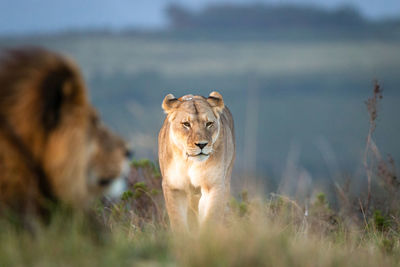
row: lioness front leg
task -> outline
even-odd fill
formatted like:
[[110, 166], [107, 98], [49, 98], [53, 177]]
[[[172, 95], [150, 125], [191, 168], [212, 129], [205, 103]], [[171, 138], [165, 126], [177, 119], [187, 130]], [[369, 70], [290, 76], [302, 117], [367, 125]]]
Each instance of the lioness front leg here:
[[163, 184], [163, 190], [166, 206], [167, 212], [169, 217], [172, 230], [176, 232], [188, 231], [187, 213], [188, 209], [188, 202], [186, 194], [184, 191], [169, 188], [168, 185]]
[[215, 186], [207, 190], [202, 188], [201, 192], [202, 194], [199, 203], [199, 223], [201, 227], [203, 227], [208, 224], [222, 221], [224, 210], [225, 200], [226, 194], [224, 186]]

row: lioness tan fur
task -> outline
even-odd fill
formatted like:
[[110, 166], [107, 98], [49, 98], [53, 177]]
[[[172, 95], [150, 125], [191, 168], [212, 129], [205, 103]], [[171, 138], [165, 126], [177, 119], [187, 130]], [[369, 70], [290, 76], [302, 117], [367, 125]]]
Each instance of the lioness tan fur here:
[[127, 148], [122, 139], [112, 133], [102, 124], [88, 98], [85, 85], [78, 68], [71, 60], [58, 54], [37, 48], [26, 48], [2, 52], [0, 62], [0, 212], [9, 211], [26, 216], [30, 214], [40, 215], [46, 212], [50, 204], [62, 202], [77, 208], [86, 208], [91, 200], [106, 190], [110, 184], [122, 174], [127, 164]]
[[229, 110], [225, 105], [221, 95], [213, 91], [208, 98], [200, 96], [187, 95], [177, 99], [171, 94], [167, 95], [161, 105], [167, 115], [158, 137], [159, 151], [159, 162], [163, 179], [162, 184], [167, 210], [170, 220], [171, 226], [174, 231], [191, 231], [189, 220], [194, 213], [200, 227], [211, 222], [221, 222], [227, 199], [230, 193], [230, 180], [235, 157], [235, 142], [233, 118]]

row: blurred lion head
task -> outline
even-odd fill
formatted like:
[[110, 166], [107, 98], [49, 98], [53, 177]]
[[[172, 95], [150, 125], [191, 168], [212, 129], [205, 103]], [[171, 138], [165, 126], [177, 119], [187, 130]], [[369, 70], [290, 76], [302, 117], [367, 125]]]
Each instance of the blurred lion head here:
[[60, 202], [76, 207], [87, 207], [91, 200], [105, 192], [110, 185], [126, 171], [129, 152], [124, 141], [104, 126], [88, 99], [86, 87], [78, 68], [71, 60], [58, 54], [38, 48], [27, 48], [7, 51], [2, 54], [0, 65], [0, 207], [21, 212], [40, 212], [46, 209], [47, 203]]

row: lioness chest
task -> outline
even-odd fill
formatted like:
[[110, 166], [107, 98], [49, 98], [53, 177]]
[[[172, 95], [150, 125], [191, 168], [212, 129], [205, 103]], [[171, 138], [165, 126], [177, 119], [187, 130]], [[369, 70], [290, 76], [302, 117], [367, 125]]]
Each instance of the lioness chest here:
[[208, 162], [199, 162], [185, 161], [173, 160], [170, 164], [168, 168], [167, 174], [165, 178], [168, 180], [168, 183], [171, 188], [182, 190], [186, 190], [190, 187], [199, 188], [197, 187], [206, 188], [210, 187], [215, 184], [224, 183], [225, 178], [223, 168], [221, 168], [217, 165], [211, 164], [206, 163]]

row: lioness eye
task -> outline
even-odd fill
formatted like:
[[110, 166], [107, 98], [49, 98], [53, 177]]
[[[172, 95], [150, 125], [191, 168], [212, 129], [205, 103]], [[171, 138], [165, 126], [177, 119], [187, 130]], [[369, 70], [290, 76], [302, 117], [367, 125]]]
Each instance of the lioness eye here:
[[190, 123], [188, 122], [184, 122], [181, 124], [185, 127], [190, 128]]
[[214, 122], [207, 122], [206, 125], [207, 128], [211, 128], [209, 127], [213, 126]]

